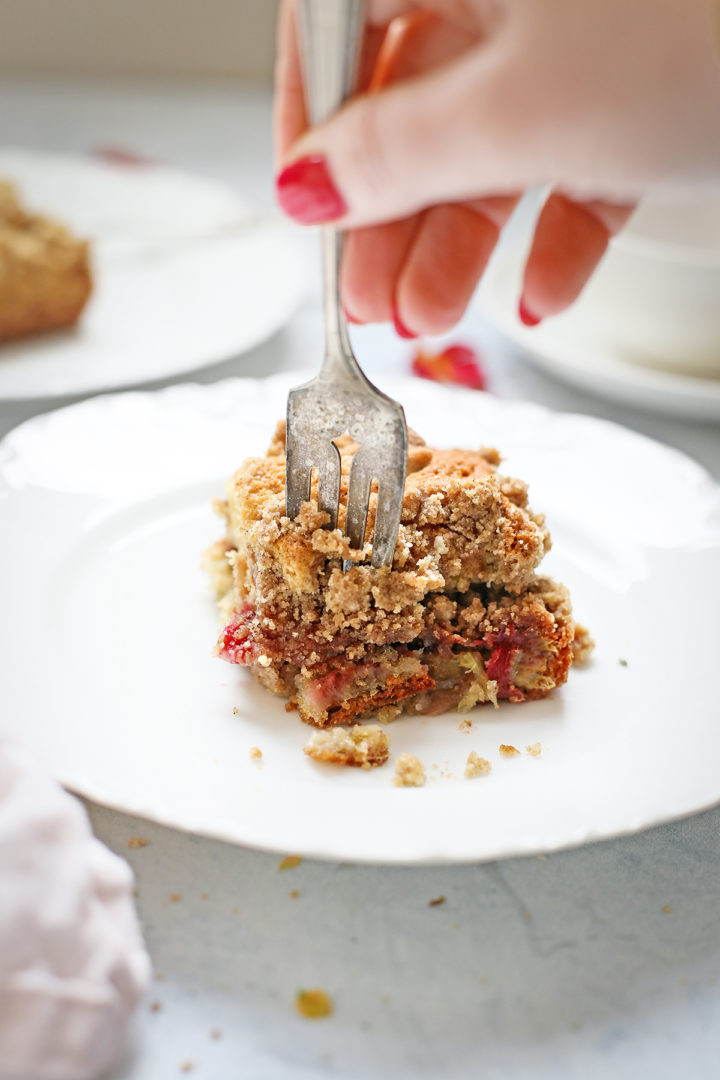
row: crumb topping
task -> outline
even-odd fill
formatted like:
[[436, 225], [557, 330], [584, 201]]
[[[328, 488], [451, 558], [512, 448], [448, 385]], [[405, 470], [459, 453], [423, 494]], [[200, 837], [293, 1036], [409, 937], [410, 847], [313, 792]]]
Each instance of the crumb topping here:
[[500, 744], [499, 751], [502, 756], [509, 758], [520, 756], [520, 751], [515, 746], [507, 744]]

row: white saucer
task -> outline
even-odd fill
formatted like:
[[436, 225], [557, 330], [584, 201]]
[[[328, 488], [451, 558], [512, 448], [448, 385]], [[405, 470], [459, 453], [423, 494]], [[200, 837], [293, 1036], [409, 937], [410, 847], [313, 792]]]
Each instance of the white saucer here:
[[246, 203], [222, 183], [159, 166], [110, 165], [102, 161], [4, 149], [0, 153], [0, 176], [15, 181], [26, 206], [57, 217], [91, 242], [95, 290], [75, 330], [0, 344], [0, 401], [63, 397], [90, 393], [170, 377], [233, 358], [276, 332], [293, 313], [304, 292], [305, 261], [289, 227], [272, 215], [255, 216]]
[[519, 283], [517, 254], [500, 253], [488, 268], [480, 292], [481, 307], [486, 319], [542, 369], [562, 380], [597, 395], [630, 407], [687, 419], [720, 421], [720, 379], [710, 379], [659, 371], [628, 360], [603, 342], [595, 340], [584, 319], [581, 305], [557, 318], [551, 318], [532, 328], [522, 326], [517, 315]]
[[[369, 772], [315, 764], [301, 752], [311, 730], [242, 671], [210, 655], [218, 630], [216, 607], [200, 565], [200, 552], [223, 532], [209, 505], [244, 456], [263, 452], [296, 375], [99, 397], [29, 421], [11, 432], [0, 447], [0, 484], [5, 526], [0, 532], [0, 654], [3, 659], [3, 723], [13, 725], [63, 783], [99, 802], [192, 832], [286, 853], [385, 863], [468, 861], [550, 850], [632, 831], [701, 809], [720, 800], [720, 732], [715, 685], [720, 534], [717, 488], [699, 466], [679, 453], [608, 422], [407, 379], [381, 379], [381, 388], [404, 403], [411, 426], [441, 445], [497, 444], [507, 457], [503, 470], [530, 481], [531, 506], [546, 513], [555, 544], [542, 569], [570, 586], [577, 615], [598, 641], [591, 666], [572, 670], [567, 684], [543, 701], [474, 710], [470, 734], [459, 731], [459, 715], [403, 718], [388, 726], [392, 756], [389, 765]], [[429, 770], [422, 789], [397, 789], [392, 782], [393, 761], [402, 751], [418, 754]], [[464, 764], [471, 749], [493, 762], [490, 776], [463, 780]], [[543, 754], [506, 760], [498, 752], [501, 742], [520, 747], [540, 741]], [[253, 745], [264, 753], [260, 764], [248, 756]]]

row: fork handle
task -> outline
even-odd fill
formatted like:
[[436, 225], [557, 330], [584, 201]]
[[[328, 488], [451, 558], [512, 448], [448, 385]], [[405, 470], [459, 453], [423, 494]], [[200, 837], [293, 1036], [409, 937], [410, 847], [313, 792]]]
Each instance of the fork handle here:
[[313, 126], [323, 123], [352, 93], [355, 88], [364, 23], [364, 0], [300, 0], [299, 9], [300, 45], [309, 118]]
[[[299, 39], [309, 117], [313, 126], [322, 123], [351, 95], [356, 85], [358, 64], [364, 24], [365, 0], [299, 0]], [[337, 364], [356, 369], [347, 334], [347, 326], [340, 301], [339, 274], [343, 240], [343, 235], [331, 226], [323, 226], [322, 233], [323, 284], [326, 346], [323, 370], [330, 374]]]

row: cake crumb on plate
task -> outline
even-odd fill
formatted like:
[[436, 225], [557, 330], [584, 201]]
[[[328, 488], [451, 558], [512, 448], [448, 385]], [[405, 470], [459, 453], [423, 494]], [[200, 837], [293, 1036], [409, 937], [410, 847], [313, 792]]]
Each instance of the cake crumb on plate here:
[[254, 760], [259, 760], [263, 757], [262, 752], [258, 746], [252, 746], [249, 751], [249, 757]]
[[536, 743], [526, 745], [525, 749], [528, 754], [534, 757], [539, 757], [542, 752], [542, 744], [539, 742], [534, 742]]
[[384, 765], [388, 761], [390, 741], [388, 736], [378, 724], [355, 726], [349, 729], [338, 727], [314, 732], [303, 748], [305, 754], [317, 761], [367, 769]]
[[397, 786], [419, 787], [424, 785], [426, 780], [425, 768], [420, 760], [412, 754], [404, 753], [399, 756], [396, 763], [393, 783]]
[[491, 764], [487, 759], [480, 756], [473, 750], [468, 756], [464, 774], [466, 779], [489, 774], [492, 768]]
[[499, 752], [505, 757], [511, 757], [520, 756], [520, 752], [515, 746], [508, 744], [500, 744], [499, 748]]
[[587, 663], [593, 653], [596, 643], [585, 626], [579, 623], [575, 622], [574, 627], [574, 637], [572, 643], [572, 649], [573, 663], [580, 665]]

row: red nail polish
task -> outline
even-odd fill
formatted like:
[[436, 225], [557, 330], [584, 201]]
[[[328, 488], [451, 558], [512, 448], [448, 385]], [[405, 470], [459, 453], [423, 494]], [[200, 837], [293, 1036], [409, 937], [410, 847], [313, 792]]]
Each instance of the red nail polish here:
[[345, 309], [344, 308], [344, 313], [346, 321], [350, 324], [355, 325], [363, 325], [362, 321], [356, 318]]
[[518, 307], [518, 314], [521, 321], [525, 326], [533, 327], [539, 324], [542, 320], [542, 318], [533, 314], [527, 307], [525, 303], [524, 297], [521, 296]]
[[418, 337], [418, 335], [407, 328], [400, 318], [396, 305], [393, 303], [392, 312], [392, 319], [396, 333], [403, 339], [414, 339]]
[[334, 221], [347, 211], [347, 205], [335, 186], [329, 172], [325, 158], [319, 154], [299, 159], [286, 166], [276, 179], [276, 193], [279, 204], [286, 213], [303, 224], [311, 224]]

